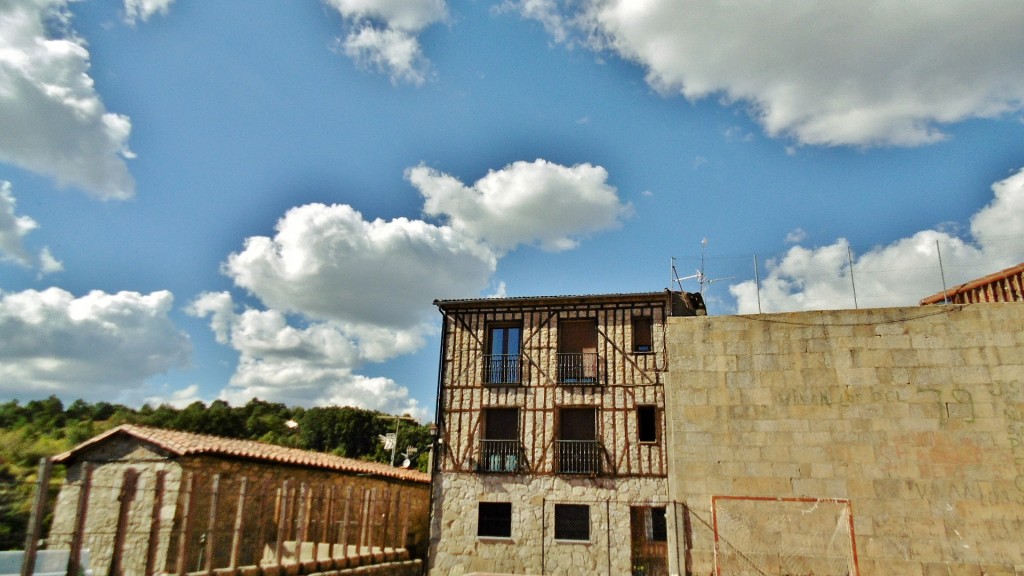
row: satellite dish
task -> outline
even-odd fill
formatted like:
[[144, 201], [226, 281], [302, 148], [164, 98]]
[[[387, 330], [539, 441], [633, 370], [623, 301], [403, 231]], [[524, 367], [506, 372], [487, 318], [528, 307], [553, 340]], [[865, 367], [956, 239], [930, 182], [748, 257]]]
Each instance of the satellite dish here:
[[411, 462], [409, 458], [405, 458], [402, 464], [403, 469], [404, 468], [408, 468], [411, 466]]

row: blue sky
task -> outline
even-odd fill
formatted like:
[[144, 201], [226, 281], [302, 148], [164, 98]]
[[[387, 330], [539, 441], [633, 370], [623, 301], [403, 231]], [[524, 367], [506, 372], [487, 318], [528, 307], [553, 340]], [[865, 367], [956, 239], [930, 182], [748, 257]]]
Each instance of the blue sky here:
[[948, 286], [1024, 261], [1024, 6], [1019, 0], [754, 4], [618, 0], [294, 0], [271, 2], [163, 0], [0, 0], [0, 400], [46, 397], [144, 403], [263, 399], [301, 405], [354, 405], [430, 418], [436, 381], [439, 321], [434, 298], [656, 291], [670, 286], [672, 258], [682, 278], [702, 269], [711, 283], [683, 280], [686, 291], [703, 290], [712, 315], [911, 304]]

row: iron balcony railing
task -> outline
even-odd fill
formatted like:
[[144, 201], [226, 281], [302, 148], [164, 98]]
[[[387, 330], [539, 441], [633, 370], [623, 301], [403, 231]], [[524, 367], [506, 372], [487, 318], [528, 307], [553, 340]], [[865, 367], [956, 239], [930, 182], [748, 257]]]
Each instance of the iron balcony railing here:
[[523, 464], [521, 444], [519, 440], [486, 440], [481, 440], [481, 458], [479, 466], [479, 472], [498, 473], [512, 473], [521, 471]]
[[564, 474], [586, 474], [595, 475], [601, 473], [601, 447], [598, 441], [590, 440], [557, 440], [557, 472]]
[[591, 384], [598, 384], [598, 370], [599, 364], [598, 353], [558, 353], [557, 358], [557, 364], [558, 382], [565, 384], [576, 384], [580, 383]]
[[517, 384], [521, 383], [521, 356], [518, 354], [496, 354], [484, 356], [484, 378], [486, 383], [491, 384]]

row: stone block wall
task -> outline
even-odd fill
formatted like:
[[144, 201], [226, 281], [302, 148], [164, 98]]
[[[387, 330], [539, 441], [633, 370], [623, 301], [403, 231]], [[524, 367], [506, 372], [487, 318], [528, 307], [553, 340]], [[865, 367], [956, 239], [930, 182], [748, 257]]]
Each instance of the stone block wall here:
[[[551, 476], [504, 476], [455, 473], [441, 473], [435, 477], [431, 543], [430, 574], [455, 576], [473, 573], [586, 575], [631, 573], [630, 506], [666, 506], [665, 478], [574, 478]], [[554, 536], [554, 508], [555, 504], [583, 504], [590, 507], [590, 539], [586, 541], [557, 541]], [[478, 502], [512, 502], [512, 534], [510, 538], [477, 537]]]
[[[78, 520], [79, 501], [85, 482], [84, 462], [92, 463], [85, 510], [83, 547], [90, 549], [90, 566], [95, 573], [108, 573], [115, 561], [124, 573], [146, 574], [147, 563], [154, 571], [177, 571], [178, 557], [183, 557], [185, 571], [199, 570], [209, 561], [214, 568], [227, 567], [235, 552], [238, 566], [259, 565], [278, 541], [342, 542], [358, 552], [376, 548], [409, 548], [416, 557], [425, 556], [428, 525], [429, 485], [311, 468], [211, 456], [191, 456], [173, 459], [147, 444], [128, 438], [115, 437], [92, 447], [68, 468], [66, 481], [58, 497], [47, 547], [68, 548]], [[237, 552], [232, 551], [235, 540], [240, 544]]]
[[668, 338], [670, 369], [666, 381], [666, 409], [669, 440], [670, 551], [673, 573], [710, 574], [718, 563], [722, 573], [825, 573], [875, 575], [1024, 574], [1024, 351], [1024, 305], [1017, 303], [982, 304], [669, 319]]

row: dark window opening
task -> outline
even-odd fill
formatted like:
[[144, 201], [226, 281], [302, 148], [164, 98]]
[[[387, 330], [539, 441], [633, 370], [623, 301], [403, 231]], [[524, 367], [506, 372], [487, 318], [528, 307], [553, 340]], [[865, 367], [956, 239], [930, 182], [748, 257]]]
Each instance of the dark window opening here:
[[636, 410], [637, 416], [637, 422], [638, 438], [639, 442], [653, 443], [658, 441], [658, 429], [657, 406], [638, 406]]
[[564, 383], [598, 383], [598, 336], [596, 319], [568, 319], [558, 321], [558, 381]]
[[489, 326], [487, 352], [484, 358], [485, 365], [484, 374], [485, 382], [491, 384], [517, 384], [521, 382], [521, 349], [522, 327], [518, 324], [502, 324]]
[[633, 317], [632, 322], [633, 346], [633, 352], [653, 352], [653, 321], [651, 317]]
[[555, 504], [555, 540], [571, 540], [586, 541], [590, 539], [590, 524], [589, 505]]
[[557, 442], [557, 468], [559, 473], [574, 474], [596, 474], [600, 472], [601, 451], [597, 438], [597, 411], [593, 408], [568, 408], [559, 410], [559, 436]]
[[480, 469], [484, 472], [519, 472], [521, 460], [521, 451], [519, 431], [519, 410], [515, 408], [487, 408], [483, 410], [484, 421], [483, 438], [481, 444], [481, 458]]
[[512, 507], [511, 503], [503, 502], [480, 502], [478, 509], [478, 537], [492, 537], [511, 538], [512, 514]]

